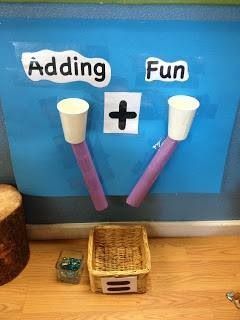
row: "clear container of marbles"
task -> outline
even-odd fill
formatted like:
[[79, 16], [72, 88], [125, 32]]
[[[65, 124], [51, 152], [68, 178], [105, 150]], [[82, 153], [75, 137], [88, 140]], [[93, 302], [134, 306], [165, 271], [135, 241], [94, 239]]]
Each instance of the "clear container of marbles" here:
[[62, 282], [74, 284], [78, 284], [80, 282], [81, 274], [82, 274], [84, 257], [82, 252], [75, 250], [62, 250], [57, 261], [56, 266], [57, 275], [57, 279]]

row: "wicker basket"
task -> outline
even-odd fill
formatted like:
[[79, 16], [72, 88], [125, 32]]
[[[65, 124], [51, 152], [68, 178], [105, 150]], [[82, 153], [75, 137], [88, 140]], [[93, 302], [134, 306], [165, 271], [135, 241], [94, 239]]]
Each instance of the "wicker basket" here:
[[147, 276], [151, 268], [150, 255], [146, 230], [142, 225], [105, 225], [96, 227], [90, 232], [88, 247], [88, 266], [91, 289], [94, 292], [109, 293], [126, 293], [135, 292], [142, 293], [146, 292], [147, 282]]

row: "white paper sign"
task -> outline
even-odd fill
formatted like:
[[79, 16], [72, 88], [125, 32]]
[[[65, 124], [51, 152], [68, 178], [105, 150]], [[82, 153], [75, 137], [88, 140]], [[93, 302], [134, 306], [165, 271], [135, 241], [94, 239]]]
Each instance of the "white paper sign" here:
[[188, 65], [186, 61], [181, 60], [174, 62], [166, 62], [158, 58], [153, 57], [149, 57], [146, 61], [145, 67], [146, 71], [145, 76], [145, 80], [149, 82], [157, 80], [160, 81], [171, 82], [178, 81], [183, 82], [188, 80], [189, 78]]
[[86, 82], [96, 87], [104, 87], [108, 85], [111, 79], [111, 68], [109, 63], [105, 60], [101, 58], [87, 58], [75, 51], [71, 50], [58, 52], [45, 49], [37, 52], [24, 52], [21, 59], [25, 73], [30, 80], [35, 81], [48, 80], [57, 83], [63, 83], [81, 81]]
[[137, 292], [137, 276], [131, 276], [129, 277], [119, 277], [121, 278], [111, 277], [101, 278], [101, 284], [103, 293], [110, 294], [129, 293]]
[[131, 92], [106, 92], [104, 95], [104, 133], [125, 133], [136, 134], [138, 133], [139, 113], [140, 113], [141, 93]]

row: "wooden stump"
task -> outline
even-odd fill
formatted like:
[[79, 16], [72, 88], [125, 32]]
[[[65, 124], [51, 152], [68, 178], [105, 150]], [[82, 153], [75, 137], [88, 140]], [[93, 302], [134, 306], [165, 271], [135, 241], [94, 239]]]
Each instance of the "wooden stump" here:
[[26, 233], [25, 222], [23, 211], [21, 194], [13, 187], [9, 185], [0, 184], [0, 286], [10, 281], [18, 275], [23, 269], [26, 265], [28, 261], [29, 257], [29, 249], [27, 237]]

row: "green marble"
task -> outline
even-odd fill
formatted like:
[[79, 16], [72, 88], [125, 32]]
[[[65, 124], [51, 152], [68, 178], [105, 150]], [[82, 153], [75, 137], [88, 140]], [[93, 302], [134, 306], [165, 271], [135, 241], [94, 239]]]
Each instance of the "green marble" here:
[[68, 257], [70, 258], [66, 257], [63, 257], [63, 258], [60, 264], [60, 268], [65, 269], [63, 270], [75, 271], [79, 270], [79, 269], [81, 265], [81, 260], [79, 259]]

